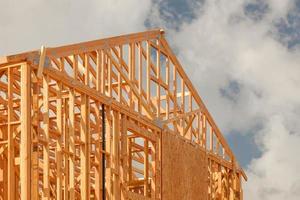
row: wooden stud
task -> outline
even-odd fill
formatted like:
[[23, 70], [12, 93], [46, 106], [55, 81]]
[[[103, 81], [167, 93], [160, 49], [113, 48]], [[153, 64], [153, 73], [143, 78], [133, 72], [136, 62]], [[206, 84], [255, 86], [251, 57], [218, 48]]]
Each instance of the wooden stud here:
[[[156, 93], [157, 97], [157, 117], [160, 118], [161, 108], [161, 99], [160, 84], [157, 84], [157, 89]], [[160, 60], [160, 49], [158, 49], [157, 52], [156, 68], [156, 72], [157, 74], [156, 78], [159, 79], [160, 79], [160, 71], [161, 67]], [[160, 43], [159, 45], [159, 40], [157, 40], [157, 44], [159, 47]]]
[[66, 139], [68, 142], [70, 156], [69, 157], [69, 189], [69, 199], [75, 199], [75, 152], [75, 118], [74, 113], [75, 115], [75, 108], [74, 110], [75, 104], [75, 94], [73, 89], [70, 89], [69, 94], [69, 132], [68, 130], [69, 136], [69, 140]]
[[[15, 160], [15, 152], [13, 130], [12, 124], [13, 118], [13, 89], [13, 77], [12, 70], [10, 67], [8, 70], [8, 129], [7, 127], [8, 133], [8, 199], [14, 199], [15, 197]], [[21, 134], [28, 134], [25, 131]], [[24, 67], [20, 67], [23, 69], [20, 70], [24, 70]], [[28, 132], [29, 135], [31, 133], [29, 132]]]
[[31, 128], [30, 103], [31, 99], [30, 90], [31, 81], [30, 76], [30, 68], [27, 64], [23, 64], [22, 66], [21, 64], [21, 117], [22, 119], [21, 124], [21, 128], [22, 132], [21, 133], [20, 156], [20, 175], [21, 195], [20, 193], [21, 199], [27, 200], [25, 199], [31, 199], [30, 196], [30, 190], [31, 192], [30, 185], [31, 187], [30, 180], [30, 165], [31, 167], [30, 159], [31, 157], [30, 152], [31, 144], [30, 146], [31, 137], [30, 139], [31, 133]]
[[[101, 128], [102, 127], [101, 121], [100, 106], [100, 105], [97, 101], [96, 106], [95, 112], [96, 119], [96, 123], [98, 124], [98, 127], [96, 128], [97, 134], [95, 154], [95, 161], [97, 165], [95, 171], [95, 199], [97, 200], [101, 200], [102, 198], [102, 176], [103, 178], [102, 169], [102, 151], [101, 153], [102, 147], [102, 143], [101, 139], [102, 135]], [[101, 126], [99, 126], [100, 125], [101, 123]]]
[[[74, 140], [74, 138], [69, 137], [69, 132], [71, 125], [72, 127], [71, 121], [68, 117], [69, 115], [68, 110], [69, 112], [69, 107], [73, 107], [71, 100], [69, 101], [66, 99], [64, 99], [63, 102], [64, 105], [63, 110], [63, 127], [64, 147], [64, 154], [63, 152], [64, 158], [64, 176], [63, 180], [64, 192], [64, 199], [69, 199], [69, 195], [70, 193], [71, 194], [69, 182], [70, 180], [70, 171], [71, 173], [70, 165], [71, 161], [74, 165], [74, 163], [71, 157], [69, 156], [70, 152], [69, 141]], [[71, 92], [69, 92], [69, 99], [71, 99]], [[66, 120], [69, 119], [69, 121]]]
[[150, 83], [150, 67], [151, 51], [149, 42], [148, 40], [146, 44], [147, 58], [146, 73], [146, 89], [147, 101], [150, 102], [150, 86], [151, 88]]
[[119, 173], [120, 175], [119, 168], [119, 158], [120, 150], [119, 152], [120, 133], [120, 126], [119, 121], [120, 123], [119, 113], [115, 111], [113, 113], [113, 151], [112, 149], [113, 155], [113, 166], [114, 170], [113, 179], [113, 198], [111, 199], [118, 200], [120, 199], [120, 182]]
[[149, 184], [148, 186], [149, 174], [149, 143], [148, 139], [145, 139], [144, 142], [144, 196], [148, 197]]
[[57, 166], [56, 171], [57, 174], [56, 179], [56, 199], [60, 200], [63, 198], [62, 189], [62, 148], [63, 130], [62, 111], [62, 99], [61, 95], [62, 87], [61, 83], [57, 83], [58, 95], [56, 104], [57, 108], [56, 107], [57, 113], [57, 130], [59, 134], [59, 138], [58, 139], [56, 149], [57, 152], [56, 159]]
[[38, 82], [38, 81], [35, 77], [35, 81], [32, 81], [33, 85], [32, 92], [33, 90], [32, 99], [32, 107], [33, 111], [32, 122], [32, 128], [31, 139], [32, 143], [31, 150], [31, 196], [29, 196], [33, 199], [38, 199], [39, 197], [39, 167], [40, 169], [39, 162], [39, 151], [37, 137], [38, 139], [38, 133], [40, 132], [40, 128], [39, 111], [39, 96], [40, 88]]
[[81, 95], [81, 110], [80, 131], [80, 166], [81, 170], [80, 179], [81, 199], [88, 199], [89, 197], [90, 192], [89, 187], [89, 158], [89, 142], [90, 138], [88, 125], [89, 123], [88, 119], [89, 107], [89, 101], [88, 97], [84, 94], [85, 95]]

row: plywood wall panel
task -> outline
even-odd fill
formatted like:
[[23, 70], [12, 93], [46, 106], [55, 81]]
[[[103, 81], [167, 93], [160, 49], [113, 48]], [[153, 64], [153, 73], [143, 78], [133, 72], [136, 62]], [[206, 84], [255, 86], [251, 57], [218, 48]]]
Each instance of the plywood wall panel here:
[[208, 186], [207, 175], [207, 161], [205, 152], [197, 147], [186, 141], [178, 135], [174, 135], [165, 131], [162, 135], [162, 199], [167, 200], [202, 200], [207, 199], [207, 190]]

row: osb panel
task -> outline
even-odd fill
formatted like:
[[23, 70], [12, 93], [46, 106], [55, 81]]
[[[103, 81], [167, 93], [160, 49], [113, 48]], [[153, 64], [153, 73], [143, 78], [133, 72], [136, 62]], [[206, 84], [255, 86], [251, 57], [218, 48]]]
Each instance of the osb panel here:
[[162, 200], [202, 200], [207, 199], [207, 161], [205, 157], [205, 153], [198, 148], [187, 142], [183, 139], [178, 136], [168, 133], [163, 133], [162, 136]]

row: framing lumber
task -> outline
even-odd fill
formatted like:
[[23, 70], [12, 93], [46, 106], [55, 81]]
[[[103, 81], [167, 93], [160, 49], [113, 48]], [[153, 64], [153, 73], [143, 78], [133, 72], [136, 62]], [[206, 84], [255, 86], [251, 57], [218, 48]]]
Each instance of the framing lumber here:
[[[194, 198], [195, 192], [192, 188], [201, 188], [200, 199], [214, 199], [241, 200], [243, 195], [242, 179], [247, 180], [247, 176], [239, 165], [227, 142], [165, 39], [164, 31], [157, 29], [148, 31], [59, 47], [38, 50], [0, 58], [0, 199], [85, 199], [122, 200], [173, 199], [170, 188], [174, 184], [189, 184], [194, 183], [193, 187], [185, 188], [187, 194], [186, 199]], [[195, 170], [203, 170], [192, 178], [191, 171], [181, 172], [182, 179], [172, 175], [172, 165], [177, 173], [189, 166]], [[183, 163], [173, 162], [179, 158]], [[181, 154], [177, 149], [186, 149]], [[169, 142], [163, 139], [170, 137]]]

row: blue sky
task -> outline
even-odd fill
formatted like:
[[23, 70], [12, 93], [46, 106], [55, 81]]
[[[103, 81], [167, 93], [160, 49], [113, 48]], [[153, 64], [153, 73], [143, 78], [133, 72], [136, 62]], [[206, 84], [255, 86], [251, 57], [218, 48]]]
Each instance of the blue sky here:
[[300, 82], [300, 40], [300, 1], [258, 0], [236, 0], [230, 1], [213, 0], [209, 1], [157, 1], [146, 21], [148, 27], [161, 26], [167, 30], [169, 40], [185, 69], [222, 131], [236, 155], [240, 163], [246, 170], [249, 180], [245, 187], [245, 199], [298, 199], [300, 195], [300, 176], [298, 172], [300, 165], [300, 160], [297, 156], [300, 152], [300, 129], [299, 125], [300, 111], [300, 93], [298, 89]]
[[[194, 0], [167, 0], [165, 1], [155, 1], [158, 7], [160, 17], [164, 23], [163, 26], [165, 29], [175, 31], [179, 31], [182, 25], [188, 23], [193, 23], [193, 20], [197, 19], [201, 11], [201, 7], [206, 1]], [[227, 140], [235, 153], [241, 165], [246, 169], [253, 158], [259, 157], [261, 154], [260, 150], [255, 142], [255, 133], [252, 133], [259, 130], [259, 127], [262, 128], [259, 123], [256, 127], [248, 133], [243, 133], [245, 134], [238, 133], [234, 130], [230, 130], [226, 135]], [[300, 43], [300, 1], [295, 1], [295, 7], [286, 15], [286, 19], [282, 18], [275, 21], [273, 23], [274, 28], [278, 31], [278, 40], [284, 45], [291, 49], [297, 48]], [[250, 1], [245, 3], [243, 12], [244, 12], [246, 16], [253, 20], [258, 21], [262, 19], [270, 9], [267, 1], [259, 0], [261, 1]], [[229, 84], [220, 89], [221, 95], [233, 102], [235, 101], [234, 96], [238, 95], [238, 94], [242, 88], [237, 81], [231, 81]], [[161, 26], [161, 24], [151, 23], [148, 18], [145, 22], [146, 27], [152, 27]]]

